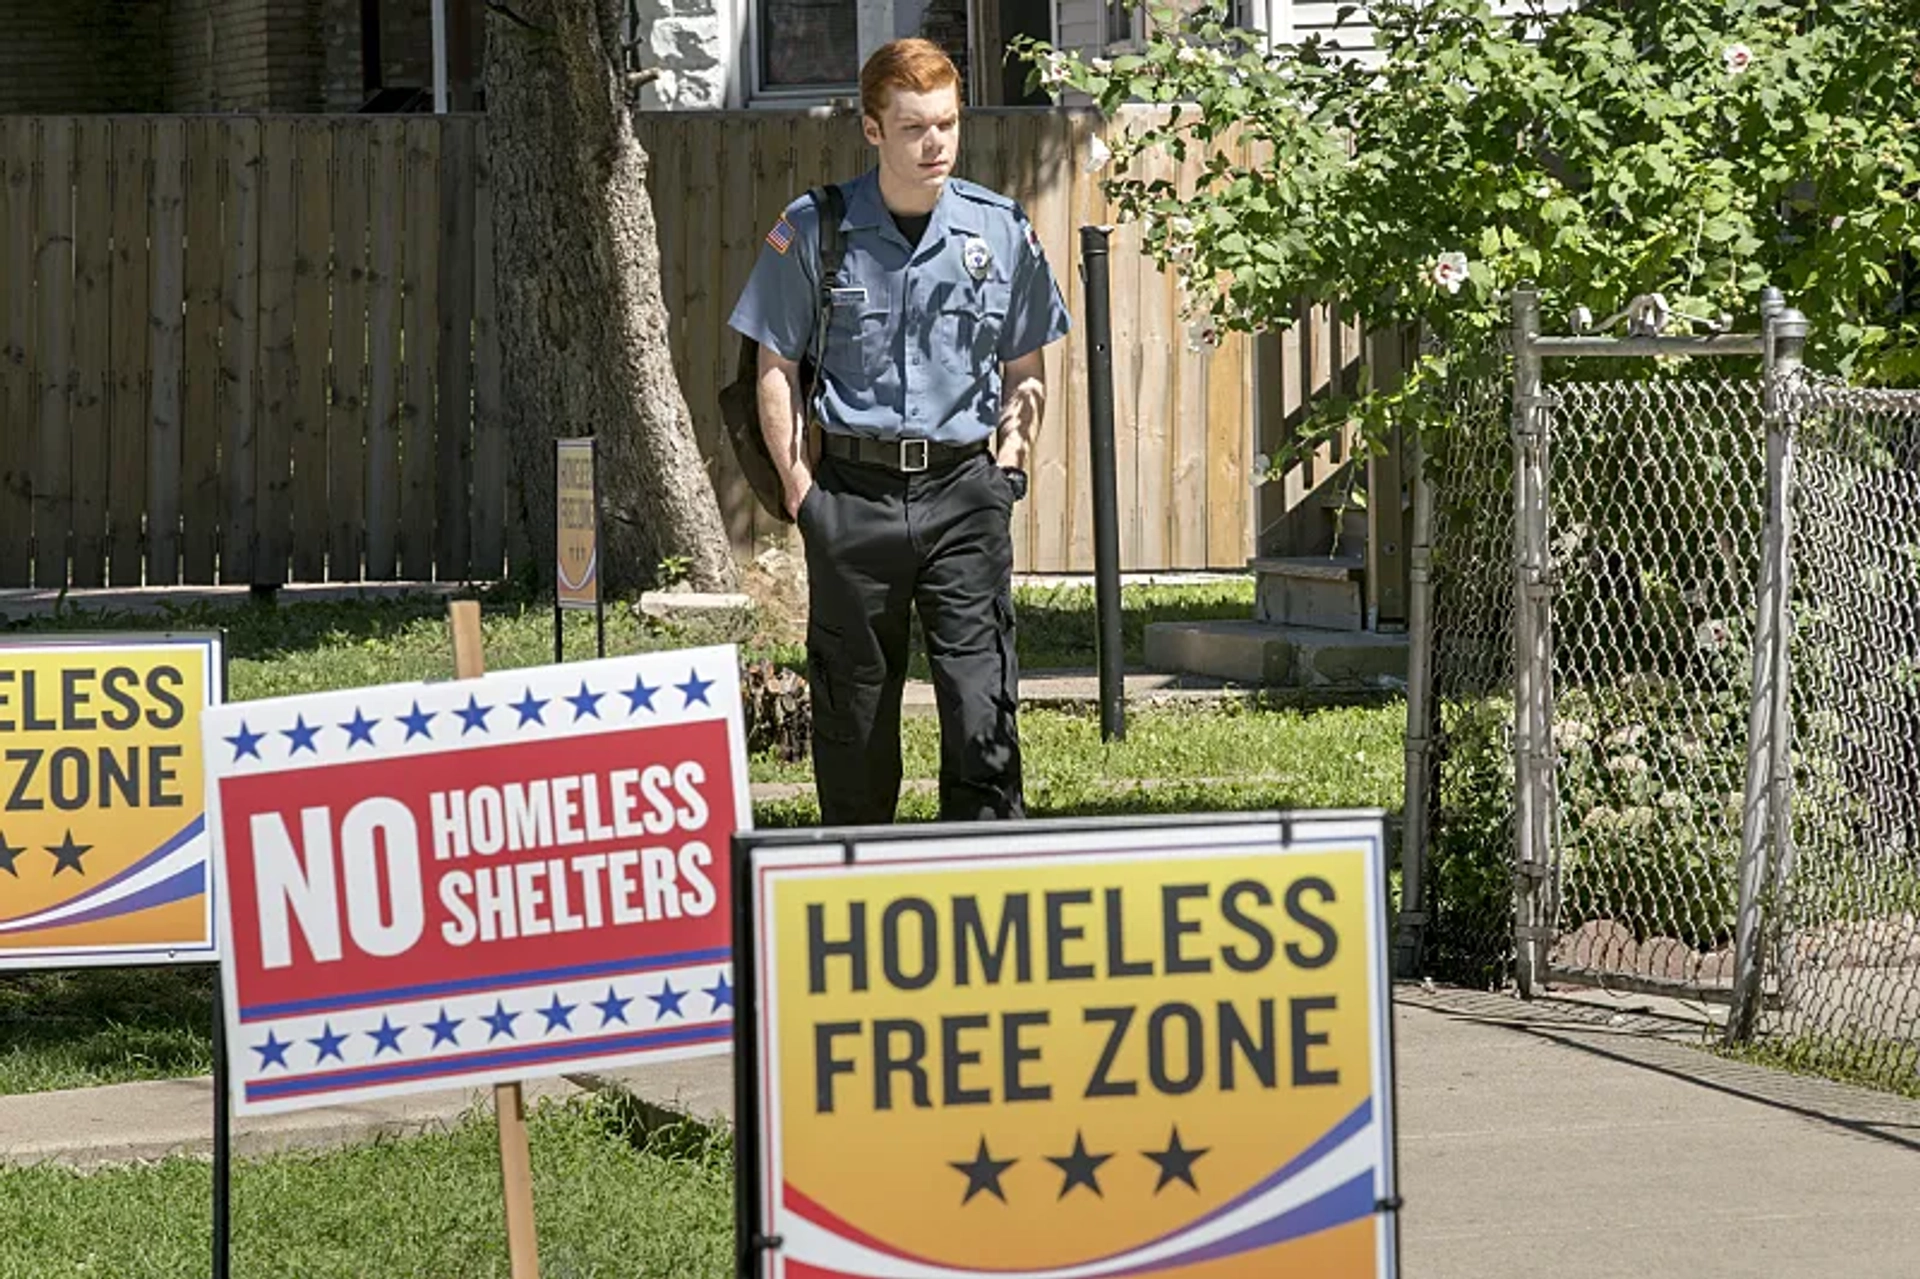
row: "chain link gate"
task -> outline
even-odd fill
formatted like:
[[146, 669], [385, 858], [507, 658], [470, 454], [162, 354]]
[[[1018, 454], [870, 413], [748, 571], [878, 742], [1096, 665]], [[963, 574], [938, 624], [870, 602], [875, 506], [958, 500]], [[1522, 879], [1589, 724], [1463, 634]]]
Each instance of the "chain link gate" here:
[[[1514, 297], [1514, 323], [1494, 362], [1509, 374], [1496, 405], [1488, 393], [1498, 383], [1485, 364], [1454, 388], [1449, 442], [1416, 488], [1416, 607], [1423, 615], [1409, 670], [1410, 734], [1407, 803], [1422, 815], [1405, 894], [1422, 907], [1401, 930], [1403, 972], [1415, 962], [1451, 980], [1488, 978], [1501, 967], [1527, 995], [1548, 980], [1728, 999], [1733, 996], [1752, 681], [1752, 640], [1766, 510], [1762, 334], [1656, 337], [1667, 320], [1657, 299], [1642, 299], [1605, 323], [1564, 336], [1541, 336], [1536, 293], [1524, 286]], [[1654, 357], [1686, 356], [1706, 371], [1675, 376]], [[1484, 850], [1493, 839], [1512, 851], [1496, 881]], [[1459, 892], [1467, 866], [1481, 879], [1470, 894]], [[1505, 413], [1505, 432], [1490, 430], [1492, 407]], [[1721, 363], [1733, 358], [1747, 374], [1728, 377]], [[1607, 376], [1581, 378], [1599, 360]], [[1603, 335], [1624, 320], [1626, 337]], [[1770, 290], [1767, 315], [1782, 309]]]
[[1803, 1065], [1911, 1088], [1920, 1069], [1920, 391], [1864, 390], [1801, 368], [1808, 324], [1771, 289], [1763, 296], [1761, 333], [1667, 336], [1664, 303], [1645, 297], [1598, 327], [1578, 317], [1569, 336], [1542, 336], [1534, 291], [1516, 292], [1511, 332], [1476, 359], [1456, 351], [1441, 426], [1416, 470], [1403, 873], [1397, 971], [1482, 987], [1513, 982], [1525, 996], [1552, 982], [1648, 991], [1725, 1004], [1728, 1040], [1762, 1039]]

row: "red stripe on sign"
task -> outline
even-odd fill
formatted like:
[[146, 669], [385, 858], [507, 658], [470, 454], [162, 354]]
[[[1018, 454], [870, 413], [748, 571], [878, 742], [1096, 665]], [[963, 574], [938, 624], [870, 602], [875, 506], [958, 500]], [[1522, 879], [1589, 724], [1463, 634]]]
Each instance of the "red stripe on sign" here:
[[403, 764], [370, 761], [220, 780], [226, 876], [235, 916], [232, 961], [243, 1006], [278, 1005], [428, 985], [722, 948], [730, 945], [729, 849], [736, 805], [725, 721], [715, 720], [570, 738], [516, 742], [408, 758]]

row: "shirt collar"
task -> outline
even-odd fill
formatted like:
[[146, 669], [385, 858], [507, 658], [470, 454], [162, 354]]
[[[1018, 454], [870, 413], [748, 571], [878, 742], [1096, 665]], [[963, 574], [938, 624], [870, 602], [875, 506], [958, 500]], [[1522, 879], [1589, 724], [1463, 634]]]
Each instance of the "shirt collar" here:
[[[877, 229], [884, 235], [898, 240], [902, 249], [908, 246], [881, 197], [877, 165], [850, 184], [845, 211], [841, 224], [843, 231], [862, 229]], [[943, 187], [920, 247], [927, 251], [950, 233], [978, 234], [983, 229], [976, 203], [956, 195], [951, 177]]]

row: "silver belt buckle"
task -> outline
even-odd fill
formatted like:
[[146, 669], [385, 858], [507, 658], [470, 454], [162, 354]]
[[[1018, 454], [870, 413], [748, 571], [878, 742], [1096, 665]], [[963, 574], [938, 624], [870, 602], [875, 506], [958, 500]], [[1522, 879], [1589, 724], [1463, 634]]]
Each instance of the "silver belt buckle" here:
[[[905, 439], [900, 442], [900, 469], [907, 473], [924, 472], [929, 466], [929, 442], [923, 439]], [[916, 446], [918, 451], [918, 464], [909, 461]]]

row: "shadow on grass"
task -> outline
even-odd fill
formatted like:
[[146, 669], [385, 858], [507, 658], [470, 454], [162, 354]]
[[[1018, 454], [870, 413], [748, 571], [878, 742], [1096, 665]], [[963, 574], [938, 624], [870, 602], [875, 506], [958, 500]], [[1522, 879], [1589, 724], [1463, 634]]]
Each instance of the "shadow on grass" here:
[[197, 966], [54, 970], [0, 975], [0, 1094], [31, 1092], [140, 1079], [175, 1078], [202, 1074], [211, 1069], [214, 968]]
[[[421, 593], [378, 598], [287, 602], [219, 601], [160, 602], [149, 609], [70, 608], [6, 622], [0, 630], [17, 633], [225, 630], [229, 658], [261, 662], [393, 639], [423, 623], [442, 624], [448, 614], [446, 597]], [[1025, 670], [1094, 669], [1096, 662], [1098, 620], [1093, 586], [1066, 584], [1016, 588], [1017, 652]], [[1126, 663], [1137, 670], [1144, 662], [1144, 634], [1151, 623], [1250, 618], [1254, 592], [1249, 579], [1199, 585], [1128, 585], [1122, 592], [1123, 649]], [[780, 667], [805, 672], [802, 645], [774, 637], [774, 632], [791, 630], [796, 619], [771, 619], [751, 636], [722, 631], [697, 621], [664, 625], [637, 618], [625, 602], [608, 601], [606, 616], [609, 653], [739, 642], [746, 660], [769, 659]], [[551, 625], [551, 602], [516, 582], [456, 594], [480, 600], [485, 621], [522, 618], [534, 629]], [[591, 653], [593, 623], [588, 616], [568, 617], [569, 657]], [[910, 633], [910, 675], [918, 680], [930, 677], [922, 634], [916, 624]]]

